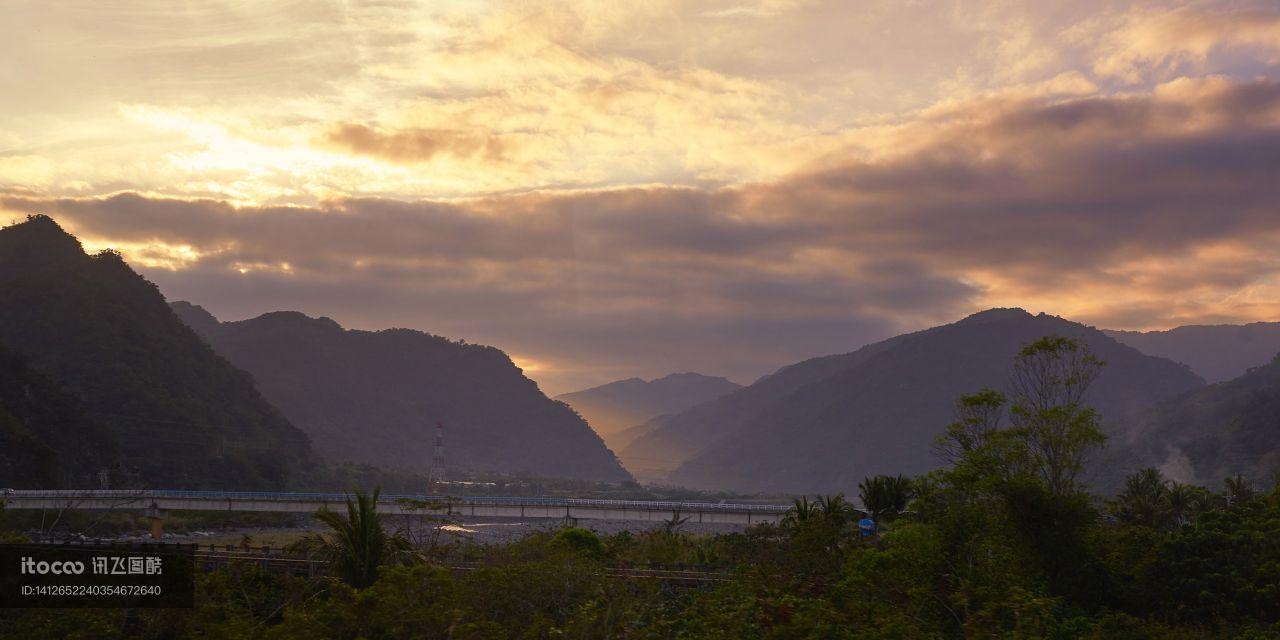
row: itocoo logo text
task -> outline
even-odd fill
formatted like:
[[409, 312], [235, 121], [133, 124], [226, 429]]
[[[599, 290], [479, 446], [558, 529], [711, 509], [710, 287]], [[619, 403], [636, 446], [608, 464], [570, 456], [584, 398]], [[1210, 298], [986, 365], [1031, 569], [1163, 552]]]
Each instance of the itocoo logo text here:
[[37, 561], [29, 557], [23, 557], [20, 562], [22, 575], [46, 575], [50, 574], [61, 575], [79, 575], [85, 572], [85, 563], [76, 561]]

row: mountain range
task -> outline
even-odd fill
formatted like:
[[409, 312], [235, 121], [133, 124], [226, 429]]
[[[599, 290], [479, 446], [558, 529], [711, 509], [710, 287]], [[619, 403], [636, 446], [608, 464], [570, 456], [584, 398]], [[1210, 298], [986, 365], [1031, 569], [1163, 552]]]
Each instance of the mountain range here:
[[1123, 429], [1123, 419], [1168, 398], [1204, 385], [1204, 381], [1184, 365], [1142, 353], [1120, 343], [1096, 329], [1047, 314], [1033, 315], [1021, 309], [992, 309], [951, 324], [896, 337], [846, 354], [813, 359], [792, 365], [734, 393], [673, 416], [657, 419], [655, 427], [622, 452], [622, 458], [669, 463], [666, 468], [633, 469], [639, 476], [691, 487], [792, 492], [841, 490], [852, 491], [863, 477], [883, 473], [920, 473], [938, 465], [929, 447], [933, 437], [951, 421], [955, 397], [984, 387], [1005, 388], [1012, 359], [1023, 345], [1049, 334], [1077, 338], [1108, 363], [1087, 399], [1103, 413], [1111, 430]]
[[172, 309], [224, 357], [253, 376], [257, 389], [291, 421], [307, 433], [326, 459], [374, 464], [383, 467], [425, 472], [431, 468], [436, 422], [443, 424], [447, 467], [453, 470], [485, 471], [606, 481], [623, 481], [631, 478], [595, 432], [566, 404], [547, 398], [504, 352], [494, 347], [466, 343], [408, 329], [374, 331], [348, 330], [329, 318], [313, 318], [297, 312], [272, 312], [244, 321], [222, 322], [200, 306], [175, 301]]
[[1111, 439], [1105, 465], [1112, 476], [1145, 464], [1160, 465], [1170, 477], [1208, 484], [1234, 472], [1261, 478], [1280, 466], [1280, 323], [1180, 328], [1156, 332], [1103, 331], [1061, 318], [1017, 309], [992, 309], [949, 324], [786, 366], [744, 388], [722, 378], [685, 373], [647, 381], [634, 378], [548, 399], [502, 350], [406, 329], [348, 330], [327, 318], [280, 311], [237, 322], [223, 322], [193, 303], [172, 304], [111, 250], [91, 255], [49, 217], [36, 216], [0, 230], [0, 486], [141, 486], [271, 488], [304, 485], [324, 467], [318, 456], [415, 472], [430, 469], [436, 422], [443, 423], [449, 469], [615, 481], [631, 478], [588, 421], [613, 444], [636, 477], [697, 488], [779, 492], [852, 491], [863, 477], [880, 473], [918, 473], [936, 466], [930, 443], [951, 419], [954, 398], [985, 387], [1005, 388], [1012, 359], [1022, 345], [1049, 334], [1078, 338], [1107, 363], [1087, 400], [1101, 411]]
[[659, 416], [677, 413], [737, 390], [742, 386], [724, 378], [708, 376], [696, 373], [677, 373], [648, 381], [638, 378], [621, 380], [579, 391], [559, 395], [556, 399], [565, 402], [578, 411], [615, 451], [622, 449], [643, 431], [643, 424]]
[[1238, 377], [1251, 368], [1267, 364], [1280, 350], [1280, 322], [1259, 322], [1242, 325], [1187, 325], [1164, 331], [1105, 331], [1108, 335], [1147, 354], [1158, 356], [1186, 364], [1209, 383], [1220, 382]]

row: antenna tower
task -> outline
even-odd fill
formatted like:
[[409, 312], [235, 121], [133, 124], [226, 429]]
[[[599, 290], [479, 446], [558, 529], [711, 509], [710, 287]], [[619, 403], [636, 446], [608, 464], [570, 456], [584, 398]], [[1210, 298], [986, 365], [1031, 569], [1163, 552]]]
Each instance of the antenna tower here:
[[443, 433], [444, 429], [441, 423], [437, 421], [435, 433], [435, 442], [430, 473], [430, 479], [433, 484], [443, 484], [446, 480], [446, 474], [445, 457], [443, 441]]

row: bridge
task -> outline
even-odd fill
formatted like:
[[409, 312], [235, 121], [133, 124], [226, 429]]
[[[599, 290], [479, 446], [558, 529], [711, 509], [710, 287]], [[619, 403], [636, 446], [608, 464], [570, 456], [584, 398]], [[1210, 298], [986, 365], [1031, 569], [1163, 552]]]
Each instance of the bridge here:
[[[379, 513], [396, 515], [442, 515], [530, 519], [647, 521], [660, 522], [686, 517], [689, 523], [733, 524], [747, 526], [759, 523], [777, 523], [788, 510], [787, 505], [719, 502], [626, 500], [540, 497], [450, 496], [433, 495], [382, 494], [378, 500]], [[341, 512], [345, 510], [348, 493], [302, 493], [163, 490], [7, 490], [0, 498], [6, 509], [83, 510], [144, 510], [159, 524], [167, 510], [287, 512], [307, 513], [326, 508]]]

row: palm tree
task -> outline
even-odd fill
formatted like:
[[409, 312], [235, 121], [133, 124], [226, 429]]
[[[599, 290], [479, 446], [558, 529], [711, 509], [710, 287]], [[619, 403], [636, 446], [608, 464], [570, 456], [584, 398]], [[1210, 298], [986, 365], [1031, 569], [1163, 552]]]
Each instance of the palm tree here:
[[1193, 517], [1222, 507], [1225, 502], [1224, 498], [1203, 487], [1195, 486], [1193, 489], [1193, 498], [1191, 508]]
[[310, 557], [326, 560], [342, 579], [354, 588], [366, 588], [377, 580], [379, 569], [383, 564], [406, 563], [417, 559], [408, 540], [398, 532], [390, 535], [383, 527], [376, 509], [380, 488], [376, 488], [371, 495], [355, 489], [354, 500], [350, 497], [346, 498], [347, 513], [345, 518], [325, 507], [316, 512], [316, 518], [330, 529], [328, 533], [308, 535], [295, 543], [294, 549], [308, 553]]
[[1167, 519], [1171, 521], [1175, 527], [1188, 523], [1198, 514], [1202, 500], [1195, 486], [1174, 482], [1169, 482], [1167, 486], [1164, 503]]
[[1117, 498], [1117, 515], [1125, 522], [1144, 525], [1155, 528], [1163, 525], [1168, 514], [1168, 500], [1169, 488], [1158, 469], [1149, 467], [1140, 470], [1126, 478], [1124, 489]]
[[1233, 505], [1251, 500], [1255, 497], [1256, 492], [1251, 482], [1240, 473], [1225, 479], [1226, 496], [1229, 504]]
[[679, 531], [682, 526], [689, 521], [690, 517], [686, 515], [682, 517], [679, 508], [672, 511], [672, 517], [663, 521], [663, 530], [671, 535]]
[[873, 520], [879, 521], [883, 517], [893, 517], [904, 511], [912, 498], [911, 480], [900, 474], [896, 476], [883, 475], [866, 478], [858, 485], [860, 498], [864, 509]]
[[817, 502], [811, 502], [807, 495], [802, 497], [793, 499], [793, 505], [783, 518], [782, 523], [787, 526], [794, 526], [801, 523], [807, 522], [815, 518], [819, 512]]
[[823, 519], [834, 523], [841, 524], [852, 520], [856, 510], [853, 505], [846, 500], [843, 492], [832, 496], [825, 496], [818, 499], [815, 504], [818, 513]]

